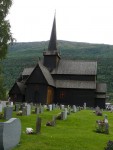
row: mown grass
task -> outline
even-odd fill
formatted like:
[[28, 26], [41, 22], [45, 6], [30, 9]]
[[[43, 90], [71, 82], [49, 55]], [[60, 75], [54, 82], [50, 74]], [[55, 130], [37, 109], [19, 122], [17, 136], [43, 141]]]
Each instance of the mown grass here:
[[[97, 133], [95, 131], [96, 120], [102, 119], [105, 117], [101, 116], [96, 116], [93, 112], [92, 110], [83, 110], [76, 113], [72, 113], [68, 116], [67, 120], [58, 120], [56, 121], [56, 125], [55, 127], [45, 126], [46, 122], [52, 119], [53, 115], [57, 115], [60, 111], [61, 110], [55, 110], [50, 112], [45, 110], [44, 113], [39, 115], [42, 119], [42, 123], [41, 132], [40, 134], [36, 134], [28, 135], [25, 133], [26, 127], [31, 127], [35, 130], [36, 121], [37, 115], [33, 114], [29, 116], [19, 116], [20, 119], [22, 124], [22, 131], [20, 143], [17, 147], [14, 148], [14, 150], [103, 150], [109, 140], [113, 140], [113, 114], [104, 110], [103, 114], [108, 114], [108, 118], [110, 127], [110, 132], [107, 136], [107, 134], [103, 134]], [[13, 117], [17, 117], [15, 113], [14, 113]]]

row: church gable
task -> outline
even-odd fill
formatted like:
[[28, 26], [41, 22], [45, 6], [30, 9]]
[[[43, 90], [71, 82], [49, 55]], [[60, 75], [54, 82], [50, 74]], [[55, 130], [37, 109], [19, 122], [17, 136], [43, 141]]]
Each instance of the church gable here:
[[34, 69], [30, 76], [29, 77], [26, 82], [26, 84], [31, 83], [40, 83], [47, 84], [47, 82], [43, 74], [43, 72], [42, 72], [40, 67], [39, 64], [34, 68]]
[[18, 94], [21, 94], [21, 92], [17, 84], [16, 82], [9, 92], [9, 94], [16, 94], [14, 93]]

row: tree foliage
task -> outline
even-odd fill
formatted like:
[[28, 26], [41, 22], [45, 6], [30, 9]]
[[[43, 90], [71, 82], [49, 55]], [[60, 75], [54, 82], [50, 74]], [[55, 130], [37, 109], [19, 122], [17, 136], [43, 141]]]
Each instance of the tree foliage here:
[[6, 55], [8, 47], [8, 44], [13, 41], [12, 35], [10, 31], [10, 24], [8, 20], [6, 20], [6, 17], [9, 11], [9, 7], [10, 8], [12, 4], [12, 0], [0, 0], [0, 59], [3, 59]]
[[[9, 42], [10, 44], [13, 40], [12, 35], [10, 29], [10, 24], [8, 20], [6, 20], [6, 17], [9, 11], [9, 7], [10, 8], [12, 4], [12, 0], [0, 0], [0, 66], [1, 68], [1, 61], [4, 57], [5, 59], [5, 57], [7, 53]], [[0, 98], [4, 98], [5, 92], [5, 90], [3, 86], [3, 78], [2, 73], [0, 68], [0, 97]]]

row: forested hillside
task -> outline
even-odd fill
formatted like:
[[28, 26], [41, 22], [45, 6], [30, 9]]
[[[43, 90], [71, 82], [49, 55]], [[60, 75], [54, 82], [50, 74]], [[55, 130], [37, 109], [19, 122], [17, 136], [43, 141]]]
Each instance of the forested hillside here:
[[[113, 46], [109, 45], [101, 44], [92, 44], [76, 42], [62, 41], [58, 41], [58, 51], [59, 49], [61, 53], [61, 57], [67, 59], [80, 59], [97, 60], [98, 64], [98, 76], [97, 80], [99, 81], [106, 82], [108, 87], [108, 92], [111, 96], [112, 95], [113, 87]], [[8, 53], [7, 57], [3, 63], [4, 70], [3, 73], [5, 77], [5, 85], [8, 90], [10, 89], [25, 67], [31, 67], [35, 66], [38, 60], [39, 59], [43, 57], [43, 51], [46, 50], [47, 50], [48, 42], [48, 41], [44, 42], [38, 42], [20, 43], [16, 43], [9, 47]]]

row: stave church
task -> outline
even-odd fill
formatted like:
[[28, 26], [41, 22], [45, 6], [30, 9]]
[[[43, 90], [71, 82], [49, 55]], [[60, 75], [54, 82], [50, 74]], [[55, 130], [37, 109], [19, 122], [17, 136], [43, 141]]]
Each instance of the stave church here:
[[19, 78], [12, 87], [9, 92], [9, 95], [11, 99], [15, 102], [22, 102], [48, 104], [54, 103], [61, 104], [71, 105], [82, 106], [86, 103], [87, 107], [94, 107], [98, 106], [101, 108], [105, 108], [105, 104], [106, 98], [107, 87], [105, 83], [97, 83], [97, 62], [95, 61], [77, 60], [65, 60], [61, 58], [60, 52], [57, 48], [56, 23], [56, 18], [54, 17], [52, 29], [49, 43], [48, 48], [47, 50], [43, 52], [43, 58], [42, 60], [38, 60], [37, 65], [32, 68], [25, 68], [21, 74]]

